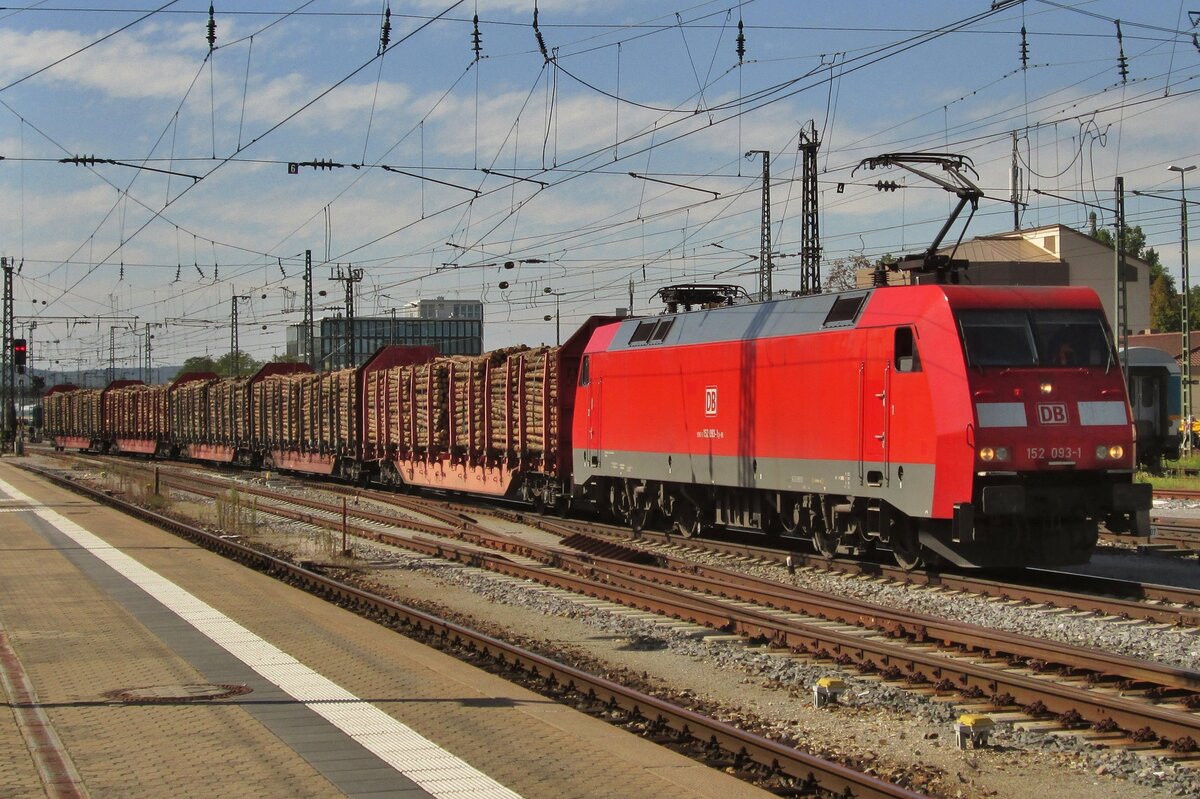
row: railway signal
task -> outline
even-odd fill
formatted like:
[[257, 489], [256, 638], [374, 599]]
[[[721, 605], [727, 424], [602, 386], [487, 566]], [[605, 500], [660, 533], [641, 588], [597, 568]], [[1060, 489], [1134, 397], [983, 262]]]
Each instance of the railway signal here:
[[27, 361], [27, 339], [12, 339], [12, 351], [13, 363], [16, 367], [19, 374], [24, 374]]

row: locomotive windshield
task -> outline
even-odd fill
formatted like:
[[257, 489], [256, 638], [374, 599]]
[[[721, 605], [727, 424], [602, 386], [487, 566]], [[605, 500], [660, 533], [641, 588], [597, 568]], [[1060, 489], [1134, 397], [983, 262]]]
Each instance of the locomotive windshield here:
[[1082, 367], [1108, 367], [1113, 363], [1112, 348], [1103, 317], [1095, 311], [1075, 310], [964, 310], [957, 313], [968, 364], [974, 367], [1026, 367], [1049, 366]]

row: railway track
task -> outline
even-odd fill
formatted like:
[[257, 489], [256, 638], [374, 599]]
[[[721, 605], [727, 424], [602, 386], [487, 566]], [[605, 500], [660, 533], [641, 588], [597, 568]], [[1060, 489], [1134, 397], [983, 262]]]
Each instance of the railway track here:
[[[1151, 748], [1183, 758], [1198, 758], [1196, 740], [1200, 735], [1200, 673], [1123, 657], [805, 591], [721, 569], [614, 545], [544, 521], [536, 524], [545, 531], [568, 536], [561, 544], [541, 544], [490, 529], [456, 509], [421, 500], [362, 491], [361, 495], [396, 506], [412, 519], [293, 496], [242, 484], [238, 492], [259, 498], [258, 511], [411, 549], [523, 579], [709, 626], [878, 678], [956, 697], [962, 705], [1033, 717], [1052, 717], [1063, 726], [1089, 724], [1111, 745]], [[229, 489], [228, 480], [190, 474], [162, 478], [173, 488], [216, 498]], [[391, 533], [398, 525], [417, 529], [419, 535]]]
[[[711, 764], [730, 769], [783, 795], [820, 795], [869, 799], [922, 799], [923, 795], [717, 720], [640, 691], [572, 667], [382, 597], [322, 573], [257, 550], [242, 543], [142, 508], [121, 498], [50, 471], [26, 464], [21, 467], [68, 489], [156, 525], [239, 562], [272, 575], [439, 648], [452, 650], [475, 662], [486, 660], [494, 670], [536, 685], [546, 695], [616, 721]], [[335, 525], [339, 509], [332, 506], [295, 519], [322, 526]], [[287, 516], [286, 508], [260, 505], [262, 511]], [[377, 531], [358, 529], [366, 538], [378, 535]], [[193, 484], [191, 488], [203, 494], [210, 490]], [[172, 485], [178, 478], [166, 478]]]
[[[1027, 570], [1005, 574], [1006, 580], [967, 572], [909, 571], [893, 565], [853, 559], [829, 559], [800, 550], [801, 541], [794, 550], [749, 543], [702, 539], [682, 539], [664, 532], [642, 531], [637, 534], [639, 541], [665, 546], [678, 543], [692, 549], [784, 565], [790, 557], [793, 566], [949, 591], [958, 591], [1002, 601], [1027, 603], [1034, 607], [1047, 605], [1076, 612], [1091, 612], [1104, 619], [1133, 620], [1200, 628], [1200, 591], [1097, 576], [1049, 571]], [[624, 544], [631, 536], [628, 528], [546, 517], [539, 523], [562, 535], [582, 534]], [[362, 497], [389, 504], [398, 501], [395, 493], [348, 486], [339, 482], [321, 481], [319, 490], [354, 497]], [[103, 467], [154, 468], [149, 464], [111, 456], [87, 456], [46, 451], [39, 453], [65, 459], [83, 460]], [[491, 508], [485, 512], [524, 519], [532, 514]], [[481, 512], [477, 505], [450, 503], [464, 513]], [[296, 479], [296, 485], [312, 485], [302, 479]], [[211, 469], [197, 464], [195, 468]]]

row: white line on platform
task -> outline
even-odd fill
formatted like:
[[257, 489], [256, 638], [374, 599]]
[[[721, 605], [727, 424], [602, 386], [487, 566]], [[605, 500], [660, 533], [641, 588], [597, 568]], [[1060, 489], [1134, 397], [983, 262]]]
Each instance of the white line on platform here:
[[355, 696], [234, 621], [180, 587], [140, 563], [82, 527], [0, 479], [0, 489], [14, 499], [30, 504], [30, 510], [142, 589], [266, 679], [322, 717], [433, 796], [457, 799], [522, 799], [517, 794], [372, 705]]

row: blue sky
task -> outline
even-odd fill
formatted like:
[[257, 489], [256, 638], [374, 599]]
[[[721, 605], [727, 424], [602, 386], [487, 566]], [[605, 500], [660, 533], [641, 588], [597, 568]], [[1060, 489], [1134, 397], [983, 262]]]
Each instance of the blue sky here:
[[[798, 131], [812, 120], [821, 136], [819, 167], [823, 260], [920, 251], [936, 233], [950, 208], [950, 195], [902, 173], [852, 171], [863, 158], [896, 151], [951, 151], [972, 158], [986, 196], [967, 236], [1012, 229], [1009, 176], [1016, 130], [1023, 194], [1022, 225], [1086, 226], [1087, 202], [1112, 207], [1114, 176], [1125, 177], [1129, 223], [1141, 225], [1176, 276], [1179, 262], [1179, 177], [1166, 167], [1199, 163], [1200, 59], [1187, 3], [1026, 0], [992, 9], [990, 2], [643, 2], [542, 0], [535, 34], [533, 1], [392, 2], [388, 49], [379, 56], [384, 2], [263, 2], [215, 11], [215, 49], [208, 48], [208, 3], [77, 3], [67, 0], [0, 12], [0, 253], [23, 263], [15, 284], [18, 330], [37, 315], [31, 355], [67, 367], [108, 361], [109, 326], [119, 324], [117, 362], [136, 366], [138, 338], [119, 321], [69, 321], [103, 314], [154, 323], [156, 363], [228, 352], [230, 296], [249, 296], [239, 309], [241, 347], [264, 359], [283, 348], [286, 324], [299, 321], [302, 256], [312, 250], [320, 309], [339, 305], [341, 285], [328, 280], [332, 263], [362, 268], [358, 313], [382, 313], [421, 298], [462, 297], [485, 302], [486, 347], [554, 341], [552, 290], [560, 293], [564, 332], [590, 315], [633, 304], [636, 313], [657, 313], [656, 289], [680, 282], [732, 282], [755, 291], [762, 163], [746, 151], [770, 150], [776, 290], [798, 289], [800, 218]], [[287, 173], [289, 161], [342, 164]], [[879, 179], [899, 181], [905, 189], [881, 194], [873, 186]], [[59, 162], [77, 155], [120, 162], [83, 165]], [[480, 60], [472, 48], [474, 14], [479, 15]], [[745, 56], [737, 55], [738, 21], [744, 26]], [[1028, 59], [1021, 63], [1021, 27], [1025, 26]], [[1200, 170], [1189, 177], [1200, 200]]]

